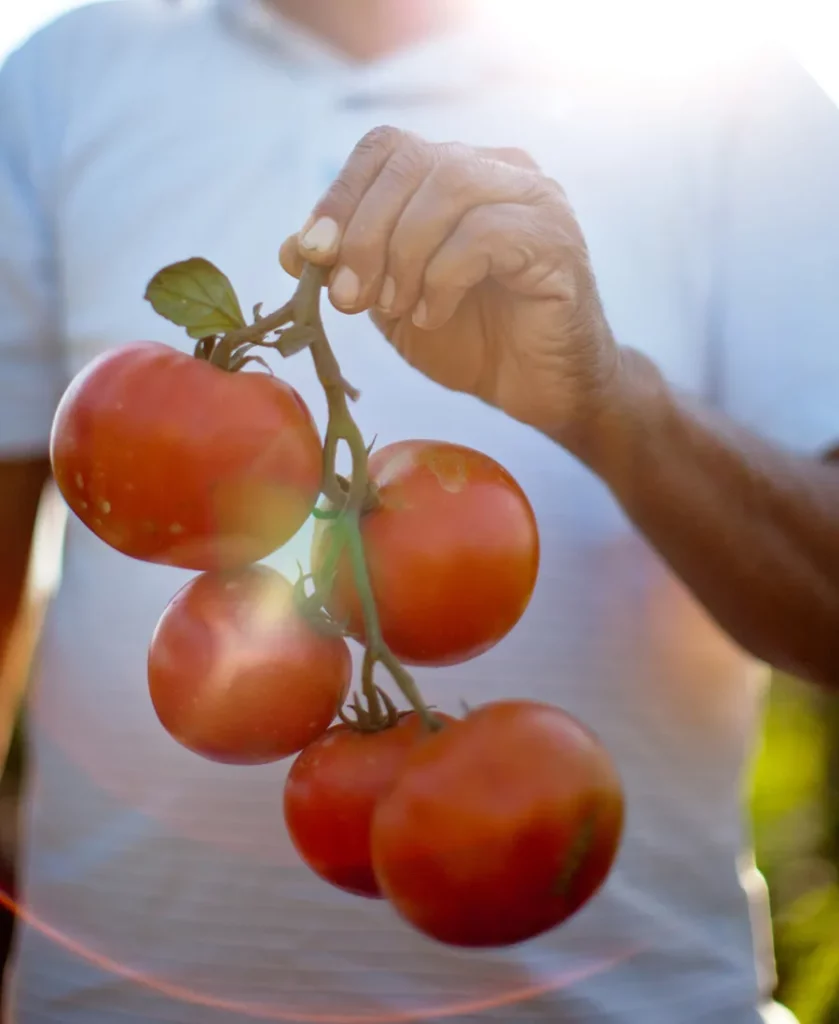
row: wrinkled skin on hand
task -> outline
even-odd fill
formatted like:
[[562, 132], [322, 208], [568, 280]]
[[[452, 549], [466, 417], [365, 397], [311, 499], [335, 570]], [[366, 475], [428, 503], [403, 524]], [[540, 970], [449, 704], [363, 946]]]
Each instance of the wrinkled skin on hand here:
[[601, 305], [584, 237], [562, 188], [520, 151], [479, 149], [459, 144], [433, 144], [395, 128], [380, 128], [363, 137], [299, 234], [286, 239], [281, 252], [282, 265], [297, 276], [305, 260], [331, 268], [329, 294], [335, 307], [350, 314], [367, 310], [386, 338], [410, 364], [444, 387], [471, 394], [564, 443], [606, 407], [621, 361]]

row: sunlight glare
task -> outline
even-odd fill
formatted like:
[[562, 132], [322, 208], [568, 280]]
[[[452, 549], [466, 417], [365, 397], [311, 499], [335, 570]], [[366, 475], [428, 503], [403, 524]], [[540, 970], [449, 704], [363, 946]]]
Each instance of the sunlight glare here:
[[81, 5], [85, 0], [27, 0], [15, 3], [7, 0], [0, 18], [0, 65], [6, 56], [27, 39], [31, 34], [72, 8]]
[[[839, 8], [830, 0], [705, 0], [686, 3], [675, 0], [593, 0], [583, 3], [566, 0], [481, 0], [481, 7], [522, 56], [537, 53], [552, 62], [608, 84], [623, 81], [664, 84], [693, 76], [712, 73], [723, 64], [743, 61], [768, 42], [781, 40], [820, 81], [819, 69], [839, 69]], [[832, 70], [834, 85], [839, 75]]]

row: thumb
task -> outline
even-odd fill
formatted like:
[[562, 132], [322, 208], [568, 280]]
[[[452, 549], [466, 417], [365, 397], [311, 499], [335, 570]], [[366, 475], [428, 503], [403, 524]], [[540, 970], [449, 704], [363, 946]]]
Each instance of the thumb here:
[[300, 253], [299, 244], [299, 235], [295, 233], [291, 235], [283, 242], [279, 252], [279, 261], [283, 269], [294, 278], [300, 278], [304, 265], [304, 261]]

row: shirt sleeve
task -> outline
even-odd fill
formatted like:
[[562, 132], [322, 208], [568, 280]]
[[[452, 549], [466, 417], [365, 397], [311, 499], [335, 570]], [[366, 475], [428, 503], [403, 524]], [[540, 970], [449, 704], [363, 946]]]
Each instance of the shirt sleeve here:
[[45, 453], [47, 449], [52, 418], [66, 379], [58, 321], [54, 242], [49, 199], [50, 186], [46, 155], [55, 122], [36, 88], [49, 70], [38, 63], [28, 44], [8, 57], [0, 70], [0, 457]]
[[732, 121], [723, 175], [716, 246], [720, 278], [716, 296], [716, 357], [721, 404], [730, 415], [774, 442], [803, 453], [817, 453], [839, 442], [839, 108], [799, 64], [776, 57], [761, 67], [760, 75], [736, 97], [737, 115]]

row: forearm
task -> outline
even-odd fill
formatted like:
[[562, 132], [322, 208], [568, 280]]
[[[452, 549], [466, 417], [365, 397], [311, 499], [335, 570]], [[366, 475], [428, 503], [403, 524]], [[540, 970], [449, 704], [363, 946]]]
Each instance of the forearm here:
[[22, 602], [27, 576], [34, 525], [43, 488], [49, 474], [49, 461], [45, 458], [0, 462], [0, 670], [5, 663], [9, 644]]
[[634, 523], [721, 625], [741, 645], [761, 659], [816, 683], [839, 687], [839, 467], [784, 452], [719, 415], [673, 393], [647, 358], [628, 350], [609, 405], [571, 449], [603, 479]]

